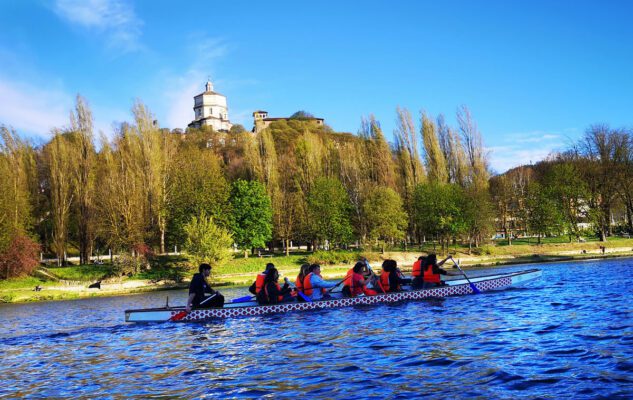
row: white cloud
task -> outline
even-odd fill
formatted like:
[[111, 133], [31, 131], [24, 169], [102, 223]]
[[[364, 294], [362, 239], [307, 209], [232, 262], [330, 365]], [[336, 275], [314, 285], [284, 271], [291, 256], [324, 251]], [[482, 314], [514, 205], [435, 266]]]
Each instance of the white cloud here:
[[0, 123], [14, 127], [19, 131], [24, 131], [29, 134], [44, 137], [48, 136], [52, 128], [63, 126], [68, 123], [70, 110], [73, 104], [73, 97], [59, 90], [45, 89], [26, 84], [0, 79]]
[[[204, 90], [204, 84], [208, 78], [211, 78], [215, 88], [221, 87], [217, 90], [222, 93], [222, 81], [214, 78], [215, 63], [227, 54], [228, 46], [221, 38], [208, 38], [201, 35], [193, 35], [188, 38], [187, 43], [191, 43], [187, 50], [192, 61], [189, 67], [181, 73], [165, 73], [156, 78], [162, 83], [158, 87], [165, 88], [163, 92], [158, 94], [165, 102], [166, 125], [171, 128], [186, 128], [187, 124], [192, 121], [194, 115], [193, 110], [193, 97]], [[230, 99], [227, 99], [229, 110], [229, 118], [232, 120]]]
[[143, 23], [135, 14], [130, 4], [119, 0], [57, 0], [54, 8], [56, 13], [63, 18], [72, 23], [88, 29], [93, 29], [107, 36], [107, 45], [111, 48], [125, 52], [133, 52], [142, 49], [140, 42], [141, 30]]
[[496, 146], [488, 148], [490, 152], [490, 162], [491, 166], [496, 172], [501, 173], [513, 168], [523, 165], [528, 165], [542, 160], [552, 153], [557, 151], [558, 143], [553, 143], [546, 146], [541, 145], [535, 148], [525, 148], [525, 146]]

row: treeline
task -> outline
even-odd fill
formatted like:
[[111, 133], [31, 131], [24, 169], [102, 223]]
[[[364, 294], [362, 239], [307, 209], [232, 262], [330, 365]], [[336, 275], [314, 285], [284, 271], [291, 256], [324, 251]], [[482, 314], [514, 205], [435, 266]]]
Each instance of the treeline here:
[[78, 251], [82, 263], [88, 263], [90, 255], [111, 250], [130, 253], [165, 252], [176, 246], [217, 252], [217, 243], [233, 244], [245, 251], [269, 245], [288, 249], [291, 241], [314, 247], [336, 248], [355, 243], [380, 245], [409, 244], [434, 239], [444, 247], [457, 240], [475, 247], [501, 229], [508, 234], [579, 234], [579, 223], [587, 222], [604, 237], [611, 234], [613, 212], [625, 208], [627, 225], [631, 230], [631, 133], [602, 126], [591, 128], [577, 147], [550, 160], [491, 178], [483, 140], [467, 107], [457, 111], [457, 127], [448, 126], [443, 116], [434, 118], [423, 112], [416, 121], [407, 109], [398, 109], [394, 143], [388, 143], [378, 121], [372, 115], [362, 121], [358, 135], [339, 133], [303, 118], [276, 121], [256, 136], [239, 128], [223, 134], [205, 128], [183, 132], [160, 128], [149, 110], [139, 102], [132, 107], [133, 121], [119, 124], [112, 135], [95, 137], [92, 114], [84, 99], [79, 96], [67, 127], [54, 130], [51, 141], [36, 147], [7, 126], [0, 127], [0, 253], [30, 238], [62, 261], [69, 249]]

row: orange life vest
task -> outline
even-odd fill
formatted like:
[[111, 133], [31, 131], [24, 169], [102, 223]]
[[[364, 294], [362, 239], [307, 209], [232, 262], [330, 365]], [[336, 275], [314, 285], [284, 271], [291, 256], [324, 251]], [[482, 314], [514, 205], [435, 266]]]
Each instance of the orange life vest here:
[[[303, 284], [303, 293], [307, 296], [312, 296], [314, 288], [313, 288], [310, 277], [315, 273], [312, 272], [310, 273], [304, 277]], [[323, 288], [320, 288], [322, 294], [323, 294], [327, 293], [327, 289]]]
[[[390, 281], [389, 283], [390, 272], [384, 271], [383, 271], [380, 276], [380, 280], [379, 282], [381, 287], [385, 293], [391, 291], [390, 288]], [[396, 289], [397, 290], [401, 290], [400, 285], [398, 285]]]
[[295, 282], [296, 288], [296, 290], [304, 292], [303, 291], [303, 280], [301, 279], [301, 275], [298, 275]]
[[413, 266], [412, 275], [415, 279], [415, 277], [420, 277], [423, 275], [422, 270], [422, 260], [418, 260], [414, 262]]
[[433, 265], [429, 263], [424, 271], [424, 280], [425, 282], [434, 283], [441, 283], [440, 274], [434, 274], [433, 271]]
[[255, 288], [256, 294], [260, 292], [264, 286], [264, 282], [266, 277], [266, 274], [265, 273], [261, 273], [257, 275], [255, 283]]

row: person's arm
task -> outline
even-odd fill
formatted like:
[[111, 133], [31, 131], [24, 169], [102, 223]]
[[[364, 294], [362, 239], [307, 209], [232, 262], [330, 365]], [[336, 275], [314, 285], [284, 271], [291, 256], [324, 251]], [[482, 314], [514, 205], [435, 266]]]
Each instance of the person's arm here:
[[250, 293], [255, 294], [256, 294], [256, 281], [254, 281], [252, 285], [248, 289]]
[[192, 307], [192, 303], [195, 297], [195, 293], [190, 293], [188, 297], [186, 308], [186, 311], [189, 312], [190, 312]]
[[327, 282], [324, 280], [319, 276], [315, 274], [313, 274], [310, 279], [311, 285], [312, 283], [313, 288], [331, 288], [335, 286], [336, 286], [336, 284]]

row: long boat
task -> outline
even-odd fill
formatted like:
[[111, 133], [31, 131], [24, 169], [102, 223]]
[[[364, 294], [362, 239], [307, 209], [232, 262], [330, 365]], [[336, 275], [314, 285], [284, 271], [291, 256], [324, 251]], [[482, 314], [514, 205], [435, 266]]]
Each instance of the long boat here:
[[143, 309], [125, 310], [125, 322], [207, 321], [208, 320], [291, 312], [346, 307], [358, 305], [384, 304], [432, 298], [471, 294], [475, 292], [472, 286], [474, 285], [479, 292], [503, 289], [537, 279], [541, 277], [543, 271], [536, 269], [531, 269], [523, 271], [471, 277], [469, 282], [465, 279], [458, 279], [446, 281], [446, 285], [438, 287], [425, 289], [402, 291], [372, 296], [361, 296], [350, 298], [342, 297], [341, 293], [334, 293], [330, 299], [307, 302], [286, 302], [273, 305], [259, 305], [254, 301], [239, 302], [235, 303], [228, 302], [221, 308], [195, 309], [187, 313], [183, 307], [170, 307]]

